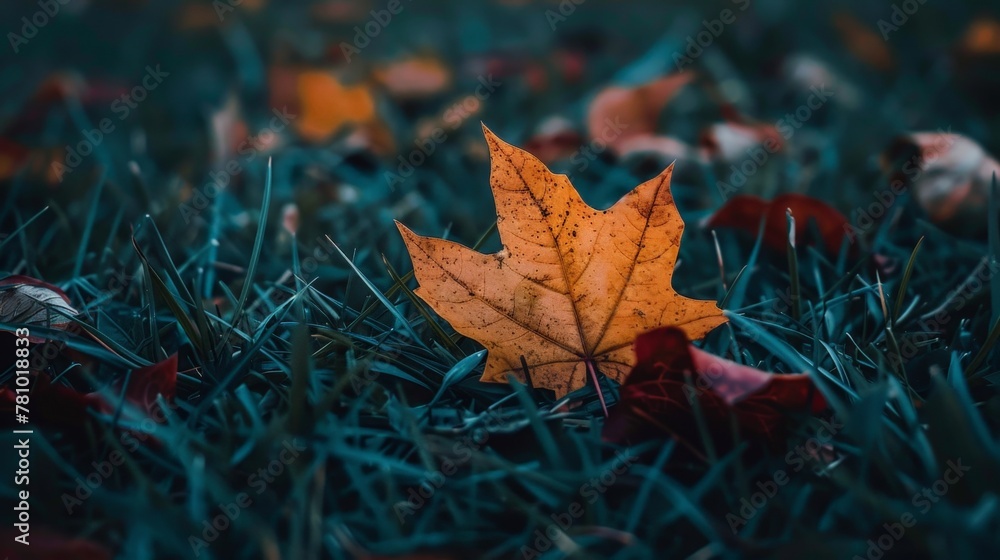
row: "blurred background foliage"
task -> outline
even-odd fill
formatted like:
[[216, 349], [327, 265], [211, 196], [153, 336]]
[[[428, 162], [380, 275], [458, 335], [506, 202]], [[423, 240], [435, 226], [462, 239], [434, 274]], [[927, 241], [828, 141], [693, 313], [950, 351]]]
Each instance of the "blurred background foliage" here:
[[[294, 436], [308, 438], [311, 451], [208, 551], [216, 558], [287, 557], [385, 558], [424, 549], [491, 558], [516, 557], [583, 483], [607, 469], [592, 392], [569, 414], [536, 395], [475, 382], [472, 365], [455, 365], [478, 347], [445, 332], [406, 290], [409, 263], [392, 220], [404, 221], [416, 231], [496, 248], [483, 125], [568, 175], [590, 205], [604, 208], [675, 161], [672, 190], [688, 226], [674, 286], [687, 295], [719, 298], [725, 308], [757, 320], [714, 333], [705, 348], [773, 372], [802, 371], [809, 364], [839, 375], [846, 385], [836, 473], [800, 476], [737, 536], [726, 521], [761, 478], [789, 465], [754, 448], [748, 459], [735, 450], [711, 464], [671, 456], [671, 445], [642, 446], [643, 463], [594, 506], [577, 537], [584, 546], [558, 548], [568, 557], [775, 556], [864, 554], [884, 522], [900, 518], [914, 490], [934, 482], [947, 458], [976, 459], [976, 473], [893, 552], [922, 557], [971, 557], [996, 544], [995, 432], [1000, 424], [993, 331], [1000, 313], [996, 274], [968, 287], [977, 268], [1000, 253], [988, 195], [1000, 144], [1000, 15], [997, 2], [727, 0], [723, 1], [139, 0], [3, 2], [0, 78], [0, 228], [0, 269], [60, 283], [97, 332], [151, 364], [177, 350], [177, 423], [170, 423], [103, 486], [106, 494], [67, 516], [59, 496], [108, 455], [107, 435], [132, 433], [110, 422], [50, 430], [38, 477], [51, 483], [38, 508], [63, 534], [85, 534], [130, 558], [190, 557], [189, 536]], [[450, 444], [473, 433], [484, 407], [501, 400], [510, 419], [410, 524], [395, 523], [392, 507], [426, 479], [426, 457], [447, 457]], [[131, 369], [79, 340], [51, 373], [80, 391], [97, 389]], [[754, 249], [763, 209], [738, 196], [808, 195], [796, 203], [797, 233], [815, 235], [788, 259], [784, 221], [768, 220], [762, 253]], [[244, 341], [224, 325], [236, 305], [235, 293], [250, 294]], [[792, 286], [801, 291], [801, 314], [776, 310]], [[357, 272], [391, 294], [393, 304], [381, 309]], [[902, 372], [890, 367], [898, 344], [914, 348]], [[815, 423], [792, 423], [799, 444], [815, 435]], [[948, 320], [930, 332], [923, 319], [946, 307]], [[352, 270], [324, 239], [328, 234], [359, 268]], [[314, 376], [307, 390], [292, 381], [302, 371]], [[880, 279], [890, 289], [891, 329]], [[359, 371], [377, 380], [350, 386]], [[736, 282], [744, 267], [755, 281]], [[306, 323], [310, 338], [293, 333]]]

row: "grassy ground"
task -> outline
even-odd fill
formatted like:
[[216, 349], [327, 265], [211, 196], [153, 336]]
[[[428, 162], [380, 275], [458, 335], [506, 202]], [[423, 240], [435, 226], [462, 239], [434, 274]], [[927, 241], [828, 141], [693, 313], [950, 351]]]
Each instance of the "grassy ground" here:
[[[827, 8], [789, 2], [687, 4], [585, 2], [554, 19], [559, 3], [404, 3], [402, 11], [346, 64], [340, 44], [371, 19], [368, 5], [353, 19], [322, 19], [311, 2], [249, 2], [193, 26], [196, 11], [171, 2], [99, 2], [66, 5], [1, 67], [3, 136], [31, 149], [31, 162], [3, 182], [0, 270], [42, 278], [64, 289], [80, 312], [79, 323], [37, 347], [47, 373], [78, 392], [112, 392], [130, 372], [178, 354], [176, 398], [156, 403], [154, 423], [123, 414], [36, 409], [31, 468], [31, 528], [98, 542], [122, 558], [453, 558], [668, 558], [681, 557], [978, 558], [1000, 550], [997, 357], [1000, 239], [950, 233], [930, 222], [905, 193], [884, 203], [889, 179], [877, 160], [894, 136], [913, 130], [962, 132], [996, 154], [999, 130], [990, 63], [952, 57], [955, 43], [988, 6], [925, 2], [888, 36], [889, 66], [844, 39]], [[720, 98], [765, 123], [775, 124], [806, 103], [810, 92], [786, 72], [790, 58], [807, 55], [823, 61], [832, 95], [786, 138], [788, 149], [757, 164], [738, 194], [807, 193], [840, 208], [861, 234], [838, 254], [803, 244], [790, 256], [731, 230], [707, 231], [696, 225], [733, 194], [717, 184], [732, 181], [730, 163], [679, 163], [672, 188], [688, 225], [673, 286], [687, 296], [717, 299], [732, 319], [704, 340], [704, 349], [771, 372], [810, 372], [833, 406], [823, 419], [788, 417], [789, 440], [773, 450], [747, 442], [697, 455], [665, 439], [621, 447], [601, 442], [601, 408], [593, 387], [572, 395], [573, 408], [526, 387], [479, 383], [483, 353], [415, 299], [409, 261], [392, 220], [488, 250], [498, 248], [480, 120], [508, 141], [525, 146], [545, 117], [559, 114], [580, 128], [590, 99], [609, 84], [641, 82], [675, 70], [675, 56], [726, 7], [737, 16], [691, 63], [702, 75], [666, 107], [655, 126], [689, 143], [723, 115]], [[260, 132], [273, 124], [278, 69], [337, 67], [360, 76], [406, 52], [432, 53], [454, 76], [446, 88], [420, 100], [400, 100], [376, 87], [376, 114], [395, 148], [385, 151], [341, 134], [310, 142], [294, 124], [242, 153], [217, 148], [232, 119]], [[593, 206], [605, 207], [670, 162], [660, 156], [617, 158], [584, 136], [579, 150], [554, 162]], [[71, 71], [87, 82], [86, 94], [39, 102], [38, 87], [54, 73]], [[422, 149], [417, 130], [427, 118], [444, 122], [445, 136], [409, 175], [398, 158]], [[893, 4], [858, 2], [842, 7], [881, 40], [878, 21], [892, 21]], [[100, 91], [138, 84], [158, 65], [167, 73], [132, 109]], [[68, 164], [67, 154], [107, 118], [112, 126], [77, 165], [52, 178], [52, 161]], [[459, 108], [486, 75], [500, 83], [471, 112]], [[580, 76], [569, 80], [560, 53], [584, 61]], [[35, 8], [4, 7], [11, 30]], [[0, 493], [14, 504], [14, 488], [5, 474]]]

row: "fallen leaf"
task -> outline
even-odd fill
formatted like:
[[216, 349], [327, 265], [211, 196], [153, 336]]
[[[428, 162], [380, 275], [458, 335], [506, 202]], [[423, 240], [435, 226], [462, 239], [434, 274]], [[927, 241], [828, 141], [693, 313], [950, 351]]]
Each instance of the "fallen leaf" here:
[[446, 105], [444, 110], [432, 117], [424, 117], [417, 122], [415, 138], [423, 143], [429, 140], [436, 142], [438, 140], [432, 140], [434, 135], [442, 131], [446, 134], [458, 129], [471, 119], [482, 112], [485, 104], [474, 94], [468, 94], [452, 101]]
[[19, 173], [28, 181], [43, 180], [52, 184], [49, 179], [56, 167], [52, 163], [56, 161], [62, 162], [64, 158], [63, 148], [34, 145], [24, 145], [9, 139], [0, 137], [0, 181], [9, 180]]
[[325, 140], [337, 132], [346, 124], [368, 122], [375, 118], [374, 99], [365, 85], [350, 86], [342, 84], [332, 73], [320, 71], [308, 71], [300, 74], [296, 80], [301, 104], [301, 114], [296, 122], [296, 127], [303, 138], [317, 142]]
[[576, 50], [559, 49], [552, 56], [553, 61], [559, 70], [562, 78], [568, 83], [578, 83], [584, 78], [588, 66], [585, 54]]
[[[115, 556], [105, 546], [84, 538], [68, 537], [45, 526], [32, 526], [30, 533], [28, 546], [13, 544], [5, 548], [6, 560], [110, 560]], [[14, 543], [13, 538], [19, 535], [12, 530], [6, 529], [2, 537], [5, 543]]]
[[392, 131], [382, 122], [378, 120], [374, 120], [356, 127], [344, 140], [345, 147], [354, 150], [364, 150], [380, 156], [386, 156], [395, 152], [396, 148]]
[[[176, 394], [178, 366], [178, 355], [174, 353], [163, 361], [145, 367], [134, 369], [129, 379], [128, 385], [125, 389], [125, 400], [153, 418], [158, 418], [158, 408], [157, 399], [159, 395], [168, 403], [172, 402]], [[120, 394], [121, 384], [115, 384], [116, 394]]]
[[269, 79], [272, 107], [285, 108], [294, 115], [293, 126], [302, 139], [312, 142], [322, 142], [328, 140], [349, 125], [366, 126], [377, 123], [374, 97], [368, 85], [362, 83], [351, 85], [343, 83], [333, 71], [308, 69], [303, 70], [277, 66], [270, 68]]
[[529, 62], [521, 75], [529, 91], [536, 93], [544, 92], [549, 86], [549, 73], [546, 68], [536, 61]]
[[526, 149], [537, 155], [541, 161], [549, 163], [569, 158], [579, 151], [584, 142], [582, 137], [574, 131], [567, 130], [532, 137], [526, 143]]
[[[38, 426], [75, 431], [83, 427], [89, 418], [88, 409], [98, 409], [103, 401], [96, 395], [89, 393], [82, 393], [68, 386], [60, 384], [53, 384], [48, 374], [38, 373], [31, 391], [31, 423]], [[0, 412], [7, 418], [13, 419], [16, 395], [11, 387], [0, 387]]]
[[[373, 7], [373, 0], [322, 0], [309, 5], [310, 19], [317, 21], [329, 23], [347, 23], [362, 22]], [[336, 49], [340, 50], [339, 44]]]
[[642, 334], [635, 341], [636, 364], [620, 389], [620, 401], [612, 410], [601, 436], [606, 441], [622, 444], [655, 436], [669, 435], [684, 438], [691, 444], [700, 437], [695, 429], [691, 399], [697, 398], [699, 411], [713, 434], [727, 435], [730, 431], [730, 415], [735, 415], [741, 434], [773, 443], [781, 439], [787, 412], [820, 413], [827, 407], [825, 400], [817, 390], [807, 374], [772, 374], [719, 357], [694, 347], [682, 329], [666, 327]]
[[583, 138], [574, 128], [571, 122], [567, 119], [559, 117], [552, 117], [542, 122], [535, 134], [525, 143], [525, 149], [547, 164], [570, 157], [580, 149], [584, 142]]
[[176, 28], [182, 31], [197, 30], [218, 27], [221, 25], [220, 19], [215, 7], [209, 4], [201, 4], [187, 3], [182, 6], [175, 12], [174, 17]]
[[837, 104], [849, 108], [856, 108], [861, 104], [863, 97], [860, 88], [847, 76], [834, 71], [825, 61], [810, 55], [802, 54], [796, 54], [788, 57], [781, 65], [781, 76], [800, 93], [806, 95], [814, 93], [814, 88], [821, 88], [828, 84], [837, 84]]
[[[766, 219], [762, 244], [774, 251], [785, 252], [788, 241], [788, 231], [786, 210], [790, 209], [795, 220], [795, 235], [797, 244], [820, 244], [831, 255], [839, 254], [845, 234], [853, 231], [847, 219], [838, 210], [815, 198], [797, 193], [781, 194], [770, 201], [751, 195], [737, 195], [732, 197], [718, 210], [703, 222], [703, 227], [716, 228], [735, 228], [756, 237], [762, 219]], [[814, 239], [811, 222], [819, 229], [819, 239]], [[856, 253], [856, 245], [852, 243], [849, 250]]]
[[690, 72], [681, 72], [660, 78], [636, 87], [612, 86], [599, 93], [590, 104], [586, 119], [589, 136], [594, 139], [600, 139], [609, 145], [615, 153], [619, 153], [620, 146], [631, 138], [656, 133], [658, 117], [666, 104], [686, 85], [692, 81], [694, 74]]
[[751, 124], [731, 121], [714, 124], [703, 130], [699, 138], [699, 145], [708, 157], [723, 162], [738, 162], [743, 161], [756, 155], [755, 151], [767, 150], [765, 156], [779, 152], [783, 147], [783, 140], [780, 134], [773, 125], [759, 124]]
[[598, 211], [585, 204], [566, 176], [553, 174], [534, 156], [502, 141], [484, 127], [491, 155], [491, 185], [498, 213], [498, 229], [504, 248], [488, 256], [446, 240], [418, 236], [397, 222], [412, 260], [419, 287], [416, 293], [461, 334], [479, 341], [490, 351], [482, 380], [503, 383], [508, 373], [523, 378], [521, 356], [526, 360], [534, 386], [555, 390], [557, 398], [586, 385], [589, 365], [620, 382], [635, 363], [630, 347], [637, 334], [660, 326], [677, 325], [697, 339], [726, 320], [714, 302], [683, 297], [672, 290], [671, 281], [684, 224], [674, 204], [669, 187], [672, 167], [633, 190], [608, 210]]
[[959, 49], [967, 54], [988, 55], [996, 55], [1000, 54], [1000, 21], [988, 18], [982, 18], [971, 23], [959, 44]]
[[854, 16], [846, 12], [841, 12], [833, 15], [833, 25], [847, 48], [857, 59], [880, 71], [887, 71], [892, 69], [894, 65], [894, 57], [888, 46], [887, 41], [867, 25], [863, 23]]
[[882, 154], [881, 161], [884, 170], [890, 174], [890, 187], [910, 189], [917, 204], [924, 210], [931, 221], [946, 231], [960, 235], [975, 236], [985, 233], [990, 186], [994, 174], [1000, 175], [1000, 164], [976, 142], [959, 134], [935, 132], [919, 132], [896, 138]]
[[[89, 417], [88, 410], [92, 409], [105, 414], [112, 414], [118, 407], [116, 402], [110, 402], [104, 394], [115, 395], [115, 401], [122, 392], [124, 378], [112, 384], [107, 393], [97, 392], [83, 393], [65, 384], [54, 384], [46, 373], [37, 373], [31, 392], [31, 419], [34, 424], [67, 429], [79, 429]], [[157, 396], [161, 395], [166, 402], [172, 402], [176, 393], [178, 358], [176, 353], [159, 363], [133, 370], [124, 393], [125, 402], [146, 415], [137, 417], [128, 407], [124, 409], [123, 418], [140, 422], [146, 417], [163, 420], [162, 411], [158, 410]], [[6, 419], [13, 417], [16, 394], [10, 387], [0, 387], [0, 411]]]
[[627, 139], [618, 145], [619, 154], [623, 159], [634, 155], [653, 154], [661, 156], [667, 160], [689, 160], [702, 161], [703, 159], [700, 153], [694, 148], [681, 140], [669, 136], [653, 135], [642, 135]]
[[0, 138], [0, 180], [10, 179], [19, 171], [28, 158], [28, 149], [10, 140], [4, 138]]
[[45, 124], [51, 116], [53, 110], [56, 110], [69, 99], [73, 99], [88, 111], [106, 107], [124, 94], [128, 93], [129, 87], [120, 82], [91, 79], [85, 80], [79, 74], [71, 72], [54, 72], [40, 82], [34, 92], [18, 107], [16, 112], [9, 121], [3, 124], [0, 135], [16, 138], [25, 135], [33, 136], [45, 128]]
[[379, 66], [373, 71], [373, 78], [386, 89], [392, 97], [400, 99], [423, 99], [440, 93], [450, 86], [452, 78], [450, 71], [440, 60], [429, 56], [408, 58]]
[[[67, 315], [74, 316], [78, 313], [71, 305], [70, 299], [62, 290], [55, 286], [28, 276], [15, 275], [0, 279], [0, 322], [11, 324], [34, 325], [52, 328], [64, 328], [70, 321]], [[42, 342], [44, 338], [32, 335], [28, 338], [34, 343]]]

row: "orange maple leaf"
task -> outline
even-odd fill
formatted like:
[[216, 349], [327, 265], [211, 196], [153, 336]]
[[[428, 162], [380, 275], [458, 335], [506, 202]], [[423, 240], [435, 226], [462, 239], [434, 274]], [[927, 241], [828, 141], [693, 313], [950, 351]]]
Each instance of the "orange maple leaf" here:
[[[345, 138], [347, 145], [353, 148], [362, 147], [382, 156], [395, 152], [394, 140], [388, 125], [378, 116], [375, 94], [370, 84], [363, 82], [348, 84], [333, 72], [320, 69], [308, 69], [294, 75], [292, 99], [288, 105], [299, 112], [293, 125], [302, 139], [308, 142], [319, 143], [327, 142], [344, 131], [350, 131]], [[276, 100], [289, 93], [290, 85], [278, 83], [273, 96]], [[283, 75], [286, 71], [280, 69], [272, 72], [279, 80], [288, 81]], [[282, 106], [275, 102], [274, 107]]]
[[679, 326], [690, 338], [699, 338], [726, 320], [715, 302], [686, 298], [673, 291], [671, 281], [684, 224], [674, 204], [669, 188], [672, 166], [624, 196], [610, 210], [595, 210], [585, 203], [565, 175], [556, 175], [531, 154], [504, 142], [484, 127], [491, 154], [491, 185], [498, 213], [498, 230], [504, 247], [497, 253], [486, 255], [447, 240], [419, 236], [397, 222], [412, 260], [419, 286], [416, 293], [460, 333], [481, 343], [490, 351], [482, 381], [503, 382], [509, 372], [523, 380], [522, 355], [527, 363], [534, 386], [555, 390], [557, 398], [586, 385], [591, 366], [621, 383], [635, 362], [631, 345], [638, 334], [662, 326]]

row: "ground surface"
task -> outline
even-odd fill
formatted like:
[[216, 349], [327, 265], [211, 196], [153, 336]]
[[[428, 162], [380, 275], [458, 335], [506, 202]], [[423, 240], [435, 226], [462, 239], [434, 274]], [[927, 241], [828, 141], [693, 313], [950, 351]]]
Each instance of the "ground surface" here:
[[[986, 2], [851, 2], [832, 7], [786, 1], [680, 2], [239, 2], [78, 1], [3, 6], [7, 44], [0, 73], [1, 271], [43, 280], [61, 288], [80, 315], [62, 329], [35, 328], [32, 361], [30, 504], [31, 547], [14, 544], [15, 528], [0, 546], [12, 558], [441, 558], [988, 557], [999, 549], [997, 355], [1000, 235], [980, 170], [1000, 148], [997, 109], [1000, 27]], [[673, 286], [687, 296], [716, 300], [733, 318], [698, 344], [707, 351], [770, 372], [811, 374], [832, 406], [823, 415], [782, 415], [780, 436], [763, 443], [726, 424], [716, 444], [699, 429], [697, 409], [668, 421], [695, 435], [682, 444], [665, 435], [602, 443], [603, 414], [593, 386], [572, 395], [572, 407], [528, 387], [480, 383], [481, 346], [459, 336], [412, 294], [411, 264], [394, 222], [490, 251], [498, 248], [483, 124], [567, 174], [588, 204], [603, 209], [676, 159], [672, 191], [687, 225]], [[700, 225], [733, 196], [799, 193], [824, 201], [846, 217], [850, 226], [814, 235], [824, 224], [811, 222], [790, 252], [778, 221], [758, 240], [759, 212], [714, 229]], [[935, 170], [905, 169], [907, 188], [892, 182], [915, 151], [898, 137], [917, 131], [962, 134], [971, 144], [941, 141]], [[6, 453], [0, 495], [17, 505], [14, 454]], [[913, 197], [915, 185], [944, 185], [945, 198], [924, 208]], [[13, 393], [7, 392], [2, 422], [16, 429]], [[0, 360], [0, 382], [13, 389], [16, 367]], [[603, 387], [612, 411], [619, 396], [615, 383]], [[140, 409], [108, 406], [127, 393]], [[635, 136], [652, 149], [622, 147]], [[3, 448], [18, 444], [5, 428]]]

